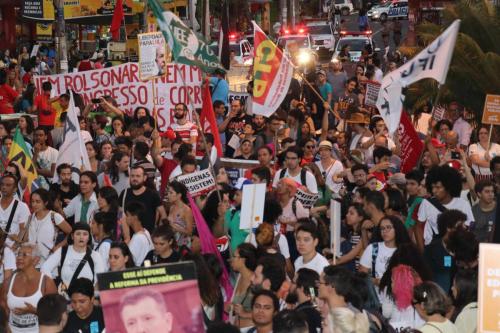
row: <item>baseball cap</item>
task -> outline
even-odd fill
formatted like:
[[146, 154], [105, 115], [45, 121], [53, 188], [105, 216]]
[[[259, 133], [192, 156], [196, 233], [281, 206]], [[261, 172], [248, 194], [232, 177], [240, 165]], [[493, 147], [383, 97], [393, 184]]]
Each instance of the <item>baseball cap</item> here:
[[174, 140], [176, 137], [176, 133], [172, 129], [168, 129], [168, 130], [159, 134], [159, 136], [163, 138], [167, 138], [171, 140]]
[[236, 184], [234, 186], [235, 189], [238, 190], [242, 190], [244, 185], [248, 185], [253, 184], [251, 181], [243, 177], [242, 177], [238, 179]]
[[318, 75], [322, 75], [326, 76], [326, 72], [323, 70], [319, 70], [315, 73]]

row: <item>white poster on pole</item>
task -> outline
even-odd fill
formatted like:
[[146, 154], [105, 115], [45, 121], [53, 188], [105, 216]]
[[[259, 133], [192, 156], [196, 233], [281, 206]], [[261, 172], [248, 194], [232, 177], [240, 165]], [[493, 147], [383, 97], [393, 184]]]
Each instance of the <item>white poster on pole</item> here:
[[264, 206], [266, 191], [266, 184], [256, 184], [252, 185], [248, 184], [243, 186], [242, 203], [240, 218], [240, 229], [250, 229], [255, 228], [263, 222], [263, 218]]
[[330, 226], [331, 226], [330, 230], [331, 234], [330, 236], [331, 242], [330, 246], [332, 250], [333, 254], [334, 262], [336, 257], [340, 256], [341, 229], [341, 206], [340, 202], [332, 199], [330, 202]]
[[160, 32], [153, 32], [151, 33], [138, 34], [139, 58], [139, 72], [141, 80], [147, 80], [156, 77], [164, 76], [167, 71], [167, 65], [171, 60], [171, 55], [167, 47], [163, 34]]

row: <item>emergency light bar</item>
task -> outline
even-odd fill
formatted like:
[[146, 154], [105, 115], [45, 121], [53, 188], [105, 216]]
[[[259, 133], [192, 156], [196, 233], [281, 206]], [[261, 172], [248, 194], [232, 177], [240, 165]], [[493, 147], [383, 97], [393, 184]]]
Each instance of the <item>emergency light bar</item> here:
[[347, 36], [345, 35], [353, 36], [370, 35], [372, 34], [372, 30], [367, 30], [365, 31], [340, 31], [340, 35]]

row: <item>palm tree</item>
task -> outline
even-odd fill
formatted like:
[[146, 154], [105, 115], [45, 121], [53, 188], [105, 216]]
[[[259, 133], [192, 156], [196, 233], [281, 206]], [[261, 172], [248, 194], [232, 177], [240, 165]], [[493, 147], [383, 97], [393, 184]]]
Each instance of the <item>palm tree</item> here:
[[[460, 31], [456, 44], [453, 57], [445, 84], [442, 88], [440, 102], [445, 103], [455, 100], [474, 112], [476, 119], [480, 121], [484, 102], [486, 94], [500, 94], [500, 45], [497, 40], [500, 35], [500, 16], [498, 10], [486, 0], [473, 1], [469, 0], [461, 0], [444, 9], [444, 27], [429, 23], [423, 23], [417, 26], [418, 36], [424, 47], [431, 42], [455, 19], [461, 19]], [[405, 105], [409, 107], [417, 108], [434, 99], [437, 93], [437, 83], [432, 80], [423, 80], [410, 86], [407, 90]]]

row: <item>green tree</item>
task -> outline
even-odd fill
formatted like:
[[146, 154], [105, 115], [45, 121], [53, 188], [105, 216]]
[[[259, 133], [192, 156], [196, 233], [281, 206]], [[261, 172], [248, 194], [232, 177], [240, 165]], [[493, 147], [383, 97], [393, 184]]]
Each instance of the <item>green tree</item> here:
[[[500, 20], [499, 11], [487, 0], [472, 1], [468, 0], [460, 0], [445, 9], [442, 26], [424, 22], [417, 27], [418, 36], [423, 48], [435, 39], [455, 19], [461, 19], [460, 31], [456, 44], [453, 57], [445, 84], [442, 88], [440, 102], [447, 103], [453, 100], [457, 101], [474, 112], [477, 120], [481, 119], [484, 101], [486, 94], [500, 94], [500, 44], [498, 40], [500, 33]], [[437, 93], [438, 84], [433, 80], [423, 80], [412, 85], [407, 89], [405, 103], [407, 107], [419, 108], [429, 101], [433, 101]]]

